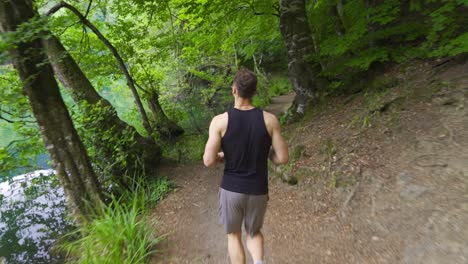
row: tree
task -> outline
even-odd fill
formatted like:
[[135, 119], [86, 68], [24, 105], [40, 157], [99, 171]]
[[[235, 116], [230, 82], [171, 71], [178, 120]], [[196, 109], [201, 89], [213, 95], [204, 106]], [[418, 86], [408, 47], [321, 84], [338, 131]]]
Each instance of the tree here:
[[143, 106], [139, 95], [133, 78], [130, 74], [122, 58], [115, 47], [111, 44], [107, 38], [78, 10], [73, 6], [69, 4], [64, 1], [62, 1], [56, 5], [49, 10], [48, 15], [52, 15], [53, 14], [62, 8], [65, 8], [71, 11], [78, 17], [80, 21], [94, 32], [98, 37], [108, 48], [116, 59], [119, 67], [123, 73], [127, 81], [127, 85], [128, 85], [134, 97], [136, 104], [141, 116], [143, 123], [143, 125], [147, 133], [149, 138], [154, 140], [152, 136], [153, 132], [150, 124], [145, 110]]
[[281, 0], [280, 5], [280, 30], [286, 45], [288, 56], [288, 72], [291, 84], [296, 93], [295, 102], [297, 112], [303, 114], [308, 103], [312, 99], [316, 97], [319, 86], [317, 77], [317, 73], [311, 65], [307, 62], [306, 57], [313, 53], [313, 42], [311, 37], [311, 33], [305, 8], [305, 0]]
[[[127, 84], [133, 94], [136, 104], [141, 116], [145, 130], [146, 130], [149, 139], [152, 139], [153, 130], [145, 110], [143, 106], [139, 95], [137, 89], [138, 88], [145, 93], [151, 112], [152, 111], [155, 126], [157, 132], [166, 137], [175, 137], [183, 133], [183, 131], [176, 123], [169, 120], [159, 103], [157, 91], [154, 89], [149, 90], [145, 89], [139, 85], [137, 83], [125, 64], [123, 59], [117, 49], [86, 16], [81, 13], [78, 9], [64, 1], [61, 2], [52, 7], [47, 13], [49, 16], [55, 13], [59, 10], [65, 8], [71, 11], [75, 15], [76, 15], [83, 25], [91, 29], [107, 48], [109, 49], [116, 60], [120, 69], [127, 80]], [[91, 7], [91, 3], [90, 3], [87, 10]]]
[[[89, 128], [88, 133], [90, 140], [98, 150], [99, 158], [108, 168], [105, 169], [114, 176], [115, 181], [124, 186], [128, 185], [124, 176], [125, 174], [132, 175], [139, 172], [144, 168], [149, 171], [155, 162], [159, 160], [161, 153], [160, 148], [153, 139], [143, 137], [137, 132], [135, 128], [122, 121], [118, 116], [116, 111], [112, 105], [105, 99], [100, 96], [74, 59], [67, 51], [58, 38], [50, 33], [49, 37], [43, 41], [46, 53], [55, 73], [59, 80], [70, 93], [75, 102], [82, 107], [83, 112], [89, 112], [89, 108], [93, 107], [107, 109], [99, 111], [102, 116], [98, 117], [90, 117], [87, 124]], [[119, 155], [125, 156], [122, 163], [114, 162], [119, 159]], [[122, 140], [129, 137], [133, 138], [133, 140]], [[121, 148], [115, 148], [118, 144], [122, 145]], [[82, 102], [86, 102], [86, 106], [83, 106]], [[110, 137], [104, 137], [107, 133]]]
[[14, 46], [9, 51], [14, 65], [21, 79], [24, 91], [30, 102], [34, 116], [39, 126], [44, 143], [53, 161], [53, 165], [57, 172], [58, 177], [64, 188], [69, 204], [72, 213], [77, 221], [86, 221], [94, 210], [101, 207], [103, 198], [99, 183], [86, 151], [77, 133], [60, 93], [59, 88], [54, 78], [52, 68], [45, 58], [42, 37], [43, 32], [39, 30], [28, 32], [30, 36], [22, 35], [21, 30], [28, 30], [26, 24], [37, 19], [37, 13], [33, 8], [32, 0], [12, 0], [10, 1], [0, 1], [0, 25], [2, 33], [15, 34], [17, 40]]

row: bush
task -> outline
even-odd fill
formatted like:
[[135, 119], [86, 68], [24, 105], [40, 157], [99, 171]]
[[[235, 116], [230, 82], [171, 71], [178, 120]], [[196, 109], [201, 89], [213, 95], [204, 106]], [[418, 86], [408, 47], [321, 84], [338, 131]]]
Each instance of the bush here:
[[187, 134], [182, 136], [178, 138], [176, 142], [166, 142], [162, 143], [163, 155], [164, 157], [175, 160], [180, 163], [187, 162], [200, 161], [204, 152], [204, 147], [206, 142], [208, 138], [208, 128], [206, 128], [204, 134]]
[[269, 95], [272, 97], [278, 96], [286, 94], [291, 91], [292, 91], [292, 88], [289, 79], [286, 77], [274, 77], [276, 78], [272, 78], [272, 83], [269, 89]]
[[155, 189], [149, 195], [140, 187], [132, 194], [128, 194], [120, 199], [113, 198], [109, 205], [91, 222], [80, 227], [76, 230], [65, 237], [65, 240], [71, 240], [71, 242], [64, 242], [58, 249], [66, 252], [70, 263], [107, 263], [111, 264], [118, 263], [123, 263], [128, 264], [135, 263], [146, 263], [150, 255], [156, 252], [155, 246], [163, 238], [155, 236], [157, 229], [154, 225], [148, 221], [146, 205], [148, 201], [159, 201], [169, 189], [170, 183], [167, 179], [160, 179], [150, 186]]
[[147, 197], [146, 196], [147, 203], [151, 205], [156, 203], [160, 201], [175, 187], [174, 183], [167, 178], [165, 177], [158, 177], [156, 180], [152, 181], [148, 184], [148, 189], [146, 193]]

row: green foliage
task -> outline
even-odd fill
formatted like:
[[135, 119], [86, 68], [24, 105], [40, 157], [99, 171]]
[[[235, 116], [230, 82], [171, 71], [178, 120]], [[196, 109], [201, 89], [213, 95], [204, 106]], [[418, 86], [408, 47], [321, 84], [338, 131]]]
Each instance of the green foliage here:
[[327, 138], [324, 145], [323, 146], [322, 152], [326, 155], [329, 161], [331, 161], [333, 157], [337, 152], [337, 147], [335, 142], [331, 138]]
[[369, 91], [364, 94], [363, 110], [355, 114], [349, 126], [357, 126], [362, 129], [370, 127], [372, 124], [372, 120], [375, 116], [379, 114], [378, 108], [381, 106], [381, 100], [388, 92], [388, 90], [381, 90], [380, 92], [376, 91]]
[[204, 133], [199, 133], [201, 134], [184, 135], [177, 140], [177, 142], [162, 142], [163, 154], [164, 156], [169, 158], [178, 162], [186, 162], [201, 161], [204, 151], [204, 147], [208, 137], [208, 135]]
[[31, 41], [41, 37], [45, 36], [44, 31], [48, 29], [47, 17], [34, 17], [27, 22], [19, 25], [16, 29], [16, 31], [8, 32], [3, 32], [1, 36], [0, 53], [2, 53], [19, 44], [19, 43]]
[[300, 144], [295, 146], [294, 146], [291, 153], [291, 159], [292, 161], [296, 161], [300, 159], [303, 155], [305, 152], [305, 146]]
[[272, 97], [287, 94], [287, 93], [292, 91], [292, 88], [289, 80], [287, 77], [279, 76], [275, 76], [270, 79], [271, 86], [270, 84], [268, 88], [269, 96]]
[[[256, 71], [260, 77], [258, 96], [254, 97], [254, 104], [259, 107], [266, 107], [273, 96], [284, 94], [291, 88], [286, 77], [270, 77], [270, 71], [285, 75], [287, 56], [283, 40], [280, 34], [276, 0], [258, 1], [219, 1], [180, 0], [148, 1], [134, 0], [122, 1], [113, 0], [102, 2], [93, 1], [87, 17], [109, 40], [118, 50], [137, 83], [143, 88], [139, 92], [145, 100], [149, 93], [143, 91], [157, 91], [161, 106], [166, 114], [188, 132], [205, 133], [212, 116], [226, 110], [231, 100], [230, 89], [233, 74], [240, 65]], [[467, 17], [463, 13], [468, 4], [467, 0], [445, 1], [428, 0], [404, 2], [396, 0], [372, 2], [361, 0], [343, 1], [343, 13], [336, 12], [339, 1], [307, 1], [307, 11], [316, 51], [307, 58], [320, 69], [320, 75], [330, 80], [330, 91], [336, 92], [346, 87], [376, 64], [392, 61], [401, 62], [414, 58], [454, 56], [468, 50]], [[116, 108], [120, 117], [143, 133], [144, 129], [136, 111], [131, 94], [111, 52], [89, 29], [85, 31], [74, 15], [65, 9], [50, 18], [38, 17], [21, 26], [17, 36], [2, 35], [0, 50], [4, 51], [19, 40], [25, 40], [39, 36], [46, 28], [57, 35], [77, 61], [93, 84], [105, 98], [109, 99]], [[116, 152], [113, 161], [104, 161], [91, 142], [86, 142], [95, 163], [124, 167], [130, 159], [124, 148], [131, 143], [132, 135], [116, 138], [111, 131], [84, 125], [85, 122], [102, 119], [106, 115], [91, 111], [88, 116], [77, 114], [83, 110], [74, 110], [81, 136], [102, 135], [102, 144], [110, 144]], [[191, 139], [185, 137], [175, 144], [180, 150], [167, 147], [165, 153], [179, 160], [191, 160], [199, 158], [203, 137], [196, 136]], [[16, 150], [30, 156], [27, 149], [38, 149], [15, 143], [19, 146], [1, 151], [5, 167], [12, 168]], [[12, 109], [20, 109], [16, 116], [31, 113], [24, 99], [20, 106], [14, 98], [2, 95], [2, 106], [7, 105]], [[70, 2], [84, 14], [87, 10], [89, 2], [77, 0]], [[44, 13], [51, 5], [45, 1], [36, 1], [40, 12]], [[33, 135], [37, 128], [30, 128], [23, 134]], [[20, 129], [4, 123], [4, 127], [16, 131]], [[41, 142], [36, 132], [34, 145]], [[24, 166], [28, 159], [21, 159]], [[6, 102], [3, 98], [13, 98]]]
[[168, 179], [169, 178], [159, 176], [154, 180], [149, 180], [146, 188], [147, 188], [146, 195], [147, 195], [146, 200], [148, 204], [155, 204], [163, 199], [169, 192], [175, 188], [175, 183]]
[[32, 170], [40, 168], [38, 157], [41, 154], [45, 153], [40, 134], [27, 99], [22, 94], [20, 80], [12, 66], [8, 65], [4, 65], [0, 67], [0, 163], [0, 176], [9, 175], [21, 168], [25, 170]]
[[[106, 107], [100, 104], [90, 105], [85, 102], [80, 102], [80, 108], [73, 111], [73, 115], [75, 122], [75, 126], [83, 141], [88, 150], [88, 154], [93, 162], [94, 167], [101, 177], [104, 185], [112, 185], [113, 176], [124, 177], [126, 175], [115, 175], [116, 173], [129, 172], [133, 174], [144, 172], [143, 168], [135, 171], [130, 168], [136, 168], [144, 166], [139, 161], [138, 157], [134, 157], [135, 153], [131, 153], [131, 146], [136, 143], [134, 137], [134, 132], [127, 129], [120, 133], [109, 123], [108, 118], [114, 114], [110, 106]], [[128, 164], [132, 161], [137, 162], [136, 164]]]
[[120, 199], [112, 198], [112, 202], [107, 207], [102, 214], [98, 215], [92, 222], [79, 228], [65, 237], [68, 241], [59, 246], [59, 249], [67, 252], [69, 263], [106, 263], [110, 264], [117, 263], [123, 263], [127, 264], [134, 263], [147, 263], [151, 254], [156, 252], [155, 246], [163, 238], [154, 236], [157, 230], [154, 224], [150, 221], [147, 212], [146, 201], [146, 195], [143, 189], [139, 189], [133, 194], [129, 194], [129, 202], [124, 202]]
[[338, 172], [333, 172], [331, 175], [330, 180], [329, 178], [329, 183], [330, 187], [335, 188], [339, 187], [338, 186], [338, 182], [339, 174]]
[[321, 75], [331, 80], [332, 88], [345, 87], [354, 80], [353, 76], [359, 76], [358, 73], [368, 71], [375, 63], [384, 63], [390, 61], [402, 62], [415, 58], [454, 56], [468, 51], [467, 37], [466, 33], [468, 21], [467, 16], [463, 15], [463, 11], [468, 5], [468, 1], [411, 1], [407, 3], [395, 0], [378, 2], [373, 4], [363, 0], [344, 1], [342, 17], [336, 11], [336, 1], [311, 1], [308, 6], [308, 12], [314, 39], [318, 52], [309, 56], [310, 62], [322, 65]]
[[286, 94], [292, 91], [292, 87], [291, 86], [288, 78], [283, 76], [273, 76], [268, 78], [261, 75], [259, 75], [259, 81], [257, 87], [257, 93], [253, 99], [253, 105], [260, 108], [265, 108], [271, 103], [271, 99], [274, 97]]
[[286, 125], [293, 116], [294, 115], [292, 111], [286, 111], [286, 112], [281, 115], [280, 114], [279, 121], [282, 126]]

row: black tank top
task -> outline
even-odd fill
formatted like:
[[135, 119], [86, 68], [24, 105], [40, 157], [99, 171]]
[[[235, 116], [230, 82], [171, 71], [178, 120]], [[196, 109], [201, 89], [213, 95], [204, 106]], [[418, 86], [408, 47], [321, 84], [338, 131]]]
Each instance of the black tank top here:
[[222, 147], [225, 157], [225, 164], [224, 175], [221, 184], [221, 188], [230, 191], [248, 194], [260, 195], [268, 193], [268, 156], [271, 143], [271, 138], [267, 130], [264, 119], [262, 110], [257, 108], [246, 110], [241, 110], [233, 108], [228, 111], [228, 123], [226, 131], [222, 139]]

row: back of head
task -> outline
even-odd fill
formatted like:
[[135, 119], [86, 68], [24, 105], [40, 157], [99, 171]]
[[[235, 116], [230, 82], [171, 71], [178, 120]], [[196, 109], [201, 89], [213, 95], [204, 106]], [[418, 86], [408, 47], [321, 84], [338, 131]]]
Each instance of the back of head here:
[[250, 99], [253, 97], [256, 91], [257, 82], [257, 78], [255, 74], [251, 71], [246, 69], [241, 69], [236, 72], [233, 83], [237, 89], [239, 96], [243, 98]]

